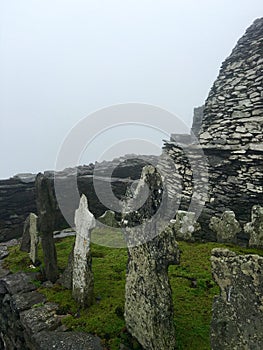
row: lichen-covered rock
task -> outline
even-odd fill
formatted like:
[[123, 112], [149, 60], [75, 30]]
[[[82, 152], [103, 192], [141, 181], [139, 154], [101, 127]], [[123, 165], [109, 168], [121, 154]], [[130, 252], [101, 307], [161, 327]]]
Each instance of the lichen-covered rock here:
[[212, 261], [212, 273], [214, 279], [220, 287], [220, 296], [215, 297], [213, 305], [213, 313], [211, 327], [211, 346], [212, 350], [231, 350], [248, 349], [259, 350], [263, 349], [263, 257], [256, 255], [237, 255], [229, 250], [216, 248], [212, 252], [211, 263]]
[[30, 251], [30, 235], [29, 230], [30, 220], [30, 216], [28, 215], [24, 223], [23, 232], [22, 238], [20, 246], [20, 250], [29, 253]]
[[61, 332], [57, 331], [57, 332], [44, 331], [36, 334], [33, 338], [35, 345], [38, 350], [48, 350], [52, 349], [61, 350], [103, 350], [99, 338], [93, 335], [82, 332]]
[[34, 265], [35, 264], [38, 256], [38, 246], [39, 240], [37, 228], [37, 217], [34, 213], [30, 213], [29, 216], [29, 226], [30, 244], [30, 249], [29, 256]]
[[251, 222], [246, 224], [244, 227], [244, 231], [249, 234], [249, 245], [250, 247], [263, 248], [263, 209], [260, 205], [256, 205], [252, 207], [251, 218]]
[[107, 209], [103, 215], [98, 218], [98, 222], [99, 221], [103, 224], [108, 226], [116, 228], [120, 226], [115, 217], [115, 215], [114, 211], [108, 210]]
[[157, 171], [152, 166], [148, 166], [143, 169], [141, 180], [135, 192], [135, 200], [145, 194], [143, 183], [147, 184], [148, 190], [148, 196], [145, 205], [134, 213], [128, 213], [124, 219], [126, 226], [125, 232], [128, 246], [128, 250], [129, 256], [125, 292], [125, 318], [127, 329], [139, 342], [145, 349], [154, 350], [166, 349], [167, 350], [174, 350], [175, 346], [175, 333], [173, 317], [173, 305], [171, 289], [168, 277], [168, 265], [179, 263], [179, 251], [174, 233], [170, 229], [159, 231], [159, 225], [161, 226], [162, 217], [154, 217], [159, 207], [163, 195], [162, 180]]
[[216, 217], [212, 217], [210, 220], [210, 224], [209, 225], [210, 229], [214, 231], [216, 233], [217, 237], [217, 242], [224, 243], [231, 243], [236, 244], [237, 240], [237, 234], [241, 231], [241, 227], [239, 223], [236, 219], [235, 217], [235, 213], [232, 211], [225, 211], [221, 216], [221, 218]]
[[47, 279], [53, 282], [57, 280], [58, 276], [57, 257], [55, 245], [53, 236], [55, 221], [55, 213], [56, 205], [55, 196], [51, 184], [51, 180], [45, 176], [43, 174], [39, 173], [36, 178], [36, 198], [38, 213], [38, 230], [41, 236], [41, 241], [43, 252], [44, 257], [45, 273]]
[[76, 211], [75, 215], [76, 235], [76, 239], [74, 248], [73, 271], [72, 292], [73, 296], [83, 307], [92, 305], [93, 300], [94, 278], [93, 276], [91, 263], [90, 240], [91, 230], [96, 227], [96, 222], [94, 216], [89, 210], [86, 196], [82, 194], [80, 201], [79, 207]]
[[176, 214], [176, 220], [171, 220], [171, 225], [173, 230], [175, 231], [176, 239], [186, 241], [194, 241], [193, 233], [200, 230], [201, 229], [200, 224], [196, 222], [195, 215], [195, 213], [178, 210]]

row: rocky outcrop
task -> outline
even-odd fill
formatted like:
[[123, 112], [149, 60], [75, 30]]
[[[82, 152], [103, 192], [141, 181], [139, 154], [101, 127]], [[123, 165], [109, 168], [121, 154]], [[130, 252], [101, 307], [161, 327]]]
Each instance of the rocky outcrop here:
[[211, 259], [213, 276], [220, 288], [220, 296], [215, 297], [213, 305], [213, 313], [211, 327], [211, 346], [212, 350], [227, 350], [250, 349], [261, 350], [263, 347], [263, 335], [262, 331], [263, 327], [263, 257], [256, 255], [238, 255], [226, 249], [217, 249], [213, 249]]
[[163, 197], [164, 192], [162, 186], [162, 181], [160, 176], [154, 167], [150, 166], [144, 168], [141, 179], [135, 192], [133, 201], [136, 201], [145, 195], [145, 189], [148, 188], [148, 195], [145, 204], [138, 210], [135, 213], [131, 212], [124, 217], [126, 241], [127, 239], [129, 257], [125, 291], [125, 318], [127, 329], [139, 342], [145, 349], [154, 350], [166, 349], [169, 350], [174, 350], [175, 346], [175, 333], [173, 319], [173, 305], [171, 288], [169, 283], [168, 274], [168, 265], [179, 263], [179, 250], [174, 236], [170, 230], [162, 230], [161, 225], [162, 215], [156, 214]]
[[61, 320], [66, 316], [61, 315], [58, 305], [46, 301], [45, 297], [36, 290], [36, 286], [31, 282], [36, 278], [36, 274], [25, 273], [10, 274], [0, 279], [0, 341], [1, 349], [47, 350], [53, 348], [59, 350], [80, 350], [78, 349], [102, 350], [99, 338], [89, 334], [80, 332], [67, 332], [65, 327], [61, 325]]

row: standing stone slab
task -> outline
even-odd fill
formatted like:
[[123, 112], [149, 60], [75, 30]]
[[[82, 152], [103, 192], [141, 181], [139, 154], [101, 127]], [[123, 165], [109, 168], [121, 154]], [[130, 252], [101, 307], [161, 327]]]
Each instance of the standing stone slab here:
[[237, 242], [237, 234], [241, 231], [241, 227], [239, 223], [236, 219], [235, 217], [235, 213], [232, 211], [226, 211], [222, 214], [221, 218], [216, 217], [212, 217], [210, 220], [210, 224], [209, 225], [210, 229], [216, 233], [217, 237], [217, 242], [224, 243], [231, 243], [236, 244]]
[[30, 251], [30, 235], [29, 231], [30, 223], [30, 216], [27, 216], [27, 217], [24, 223], [23, 229], [23, 233], [21, 242], [20, 246], [20, 250], [29, 253]]
[[251, 218], [251, 222], [246, 224], [244, 227], [244, 231], [249, 234], [249, 245], [250, 247], [263, 248], [263, 208], [258, 205], [254, 205], [252, 209]]
[[220, 296], [216, 296], [213, 305], [213, 311], [211, 327], [211, 346], [212, 350], [235, 350], [244, 349], [263, 350], [263, 257], [256, 255], [238, 255], [226, 249], [215, 248], [212, 252], [211, 260], [213, 277], [219, 286], [221, 291]]
[[128, 247], [128, 263], [125, 292], [125, 318], [127, 329], [139, 342], [145, 349], [154, 350], [161, 350], [159, 349], [171, 350], [175, 350], [175, 335], [172, 293], [168, 277], [168, 266], [172, 264], [178, 264], [179, 258], [179, 251], [173, 230], [169, 229], [162, 230], [159, 234], [159, 226], [162, 220], [162, 216], [158, 217], [156, 220], [152, 218], [157, 210], [162, 199], [163, 190], [161, 178], [157, 171], [151, 166], [147, 166], [143, 170], [141, 179], [135, 192], [135, 200], [143, 195], [144, 189], [143, 182], [148, 186], [149, 194], [144, 206], [140, 209], [130, 213], [125, 216], [123, 221], [126, 225], [125, 231]]
[[176, 214], [176, 220], [171, 220], [171, 224], [172, 228], [175, 232], [176, 238], [179, 240], [188, 241], [192, 242], [195, 240], [193, 236], [193, 233], [200, 230], [200, 224], [196, 222], [195, 215], [195, 213], [186, 211], [178, 210]]
[[38, 213], [38, 230], [41, 236], [41, 242], [43, 251], [45, 268], [45, 274], [47, 279], [53, 282], [57, 280], [58, 276], [57, 257], [55, 245], [53, 236], [55, 221], [55, 217], [56, 203], [54, 194], [51, 185], [50, 179], [43, 175], [44, 174], [39, 173], [36, 178], [36, 198]]
[[30, 249], [29, 256], [31, 260], [33, 263], [34, 264], [36, 263], [38, 250], [38, 245], [39, 241], [37, 229], [37, 221], [38, 217], [33, 213], [30, 213], [29, 216], [29, 225], [30, 243]]
[[89, 306], [93, 303], [93, 299], [94, 279], [92, 271], [92, 262], [90, 248], [90, 240], [91, 230], [96, 227], [96, 222], [94, 216], [89, 210], [86, 196], [82, 194], [80, 201], [79, 207], [76, 211], [75, 215], [76, 235], [76, 239], [74, 248], [73, 269], [73, 273], [72, 294], [75, 300], [79, 302], [82, 307]]

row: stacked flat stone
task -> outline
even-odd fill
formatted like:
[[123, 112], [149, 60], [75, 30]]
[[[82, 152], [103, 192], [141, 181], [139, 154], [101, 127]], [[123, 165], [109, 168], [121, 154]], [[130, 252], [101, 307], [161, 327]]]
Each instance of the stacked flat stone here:
[[248, 221], [251, 207], [255, 204], [263, 203], [263, 134], [262, 130], [263, 118], [263, 86], [262, 82], [263, 54], [263, 17], [255, 21], [247, 30], [245, 34], [238, 42], [231, 54], [222, 65], [219, 75], [212, 88], [206, 101], [201, 131], [199, 136], [200, 142], [209, 160], [210, 166], [211, 197], [213, 204], [210, 208], [222, 212], [226, 210], [234, 210], [238, 218], [244, 221]]

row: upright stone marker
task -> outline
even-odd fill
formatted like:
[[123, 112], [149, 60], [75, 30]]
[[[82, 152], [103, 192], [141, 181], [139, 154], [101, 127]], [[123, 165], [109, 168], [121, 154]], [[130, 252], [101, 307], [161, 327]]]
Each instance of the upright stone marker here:
[[216, 296], [213, 305], [213, 311], [211, 327], [211, 346], [212, 350], [248, 349], [259, 350], [263, 349], [263, 257], [256, 255], [238, 255], [226, 249], [217, 248], [212, 251], [211, 263], [212, 261], [212, 272], [214, 279], [221, 289], [220, 296]]
[[82, 307], [89, 306], [93, 303], [93, 299], [94, 279], [92, 271], [92, 262], [90, 248], [90, 240], [91, 230], [96, 227], [96, 222], [94, 216], [89, 210], [86, 196], [82, 194], [80, 201], [79, 207], [76, 211], [75, 215], [76, 235], [76, 239], [74, 248], [72, 292], [74, 299], [80, 303]]
[[53, 235], [54, 230], [55, 216], [55, 212], [56, 206], [55, 199], [50, 180], [46, 177], [43, 174], [39, 173], [36, 178], [36, 198], [38, 213], [38, 230], [41, 236], [41, 242], [44, 256], [45, 272], [46, 278], [54, 283], [58, 277], [57, 258]]
[[175, 234], [177, 239], [180, 240], [192, 242], [195, 240], [193, 236], [193, 233], [200, 230], [201, 229], [200, 224], [196, 222], [195, 215], [195, 213], [186, 211], [178, 210], [176, 214], [176, 220], [171, 220], [171, 226], [174, 231], [175, 229]]
[[236, 219], [235, 217], [235, 213], [232, 211], [226, 211], [222, 214], [221, 218], [213, 217], [210, 220], [210, 222], [209, 227], [216, 233], [217, 237], [217, 242], [224, 243], [231, 243], [236, 244], [237, 242], [237, 233], [241, 232], [241, 227], [239, 223]]
[[263, 208], [258, 205], [254, 205], [252, 209], [251, 218], [251, 222], [246, 224], [244, 227], [244, 231], [249, 234], [249, 245], [250, 247], [263, 248]]
[[33, 213], [30, 213], [29, 216], [29, 225], [30, 243], [30, 249], [29, 256], [31, 260], [33, 263], [34, 264], [36, 263], [38, 250], [38, 245], [39, 241], [37, 229], [37, 221], [38, 217]]
[[163, 217], [159, 215], [156, 221], [153, 217], [161, 202], [163, 193], [161, 177], [152, 166], [148, 166], [143, 169], [141, 180], [136, 190], [134, 199], [139, 198], [143, 195], [144, 189], [143, 182], [149, 190], [148, 198], [144, 206], [140, 209], [125, 216], [123, 221], [126, 225], [126, 237], [128, 245], [129, 256], [125, 292], [125, 318], [127, 329], [140, 343], [146, 350], [161, 350], [159, 349], [171, 350], [175, 350], [175, 333], [173, 315], [173, 308], [172, 293], [168, 277], [168, 266], [172, 264], [177, 264], [179, 260], [179, 250], [172, 229], [163, 230], [160, 234], [156, 234], [158, 231], [158, 227]]

